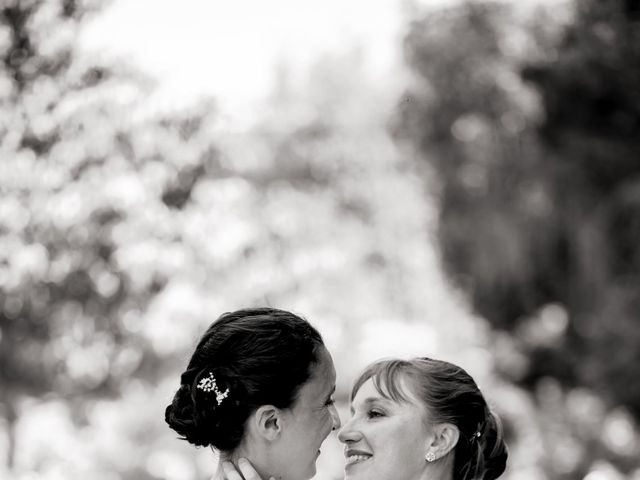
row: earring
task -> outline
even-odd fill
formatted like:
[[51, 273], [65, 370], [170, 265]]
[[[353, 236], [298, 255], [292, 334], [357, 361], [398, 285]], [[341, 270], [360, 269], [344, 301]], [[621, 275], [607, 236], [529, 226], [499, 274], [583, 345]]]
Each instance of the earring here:
[[425, 460], [428, 462], [433, 462], [435, 459], [435, 454], [432, 452], [428, 452], [425, 457]]

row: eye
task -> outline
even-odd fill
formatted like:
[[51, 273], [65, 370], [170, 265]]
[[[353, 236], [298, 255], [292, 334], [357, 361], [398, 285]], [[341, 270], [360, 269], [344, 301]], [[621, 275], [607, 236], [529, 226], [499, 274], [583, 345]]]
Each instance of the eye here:
[[371, 409], [367, 411], [367, 416], [369, 419], [380, 418], [378, 417], [383, 417], [385, 416], [384, 412], [381, 411], [377, 409]]
[[336, 400], [332, 397], [331, 397], [325, 402], [325, 406], [329, 406], [334, 405], [335, 401]]

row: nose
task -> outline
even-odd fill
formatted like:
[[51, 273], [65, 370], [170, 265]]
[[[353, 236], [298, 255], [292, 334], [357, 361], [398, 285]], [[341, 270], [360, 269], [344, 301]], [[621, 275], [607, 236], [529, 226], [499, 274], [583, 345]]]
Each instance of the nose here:
[[362, 434], [358, 430], [354, 428], [354, 422], [353, 416], [342, 428], [338, 433], [338, 438], [340, 442], [345, 443], [356, 442], [362, 438]]
[[340, 428], [341, 426], [341, 422], [340, 417], [336, 408], [333, 404], [330, 409], [330, 411], [332, 422], [332, 431], [334, 431]]

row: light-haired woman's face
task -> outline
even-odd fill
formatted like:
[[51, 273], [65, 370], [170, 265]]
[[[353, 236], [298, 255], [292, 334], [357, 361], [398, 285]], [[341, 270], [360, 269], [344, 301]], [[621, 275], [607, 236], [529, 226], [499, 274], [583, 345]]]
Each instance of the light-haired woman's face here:
[[284, 418], [283, 438], [278, 447], [277, 458], [277, 463], [282, 466], [282, 471], [279, 477], [285, 480], [301, 480], [308, 479], [314, 476], [316, 472], [316, 461], [320, 453], [320, 447], [331, 431], [340, 427], [340, 420], [333, 401], [336, 381], [336, 374], [332, 358], [328, 351], [323, 347], [318, 354], [319, 361], [312, 367], [312, 375], [299, 391], [296, 401]]
[[[407, 480], [418, 479], [424, 472], [426, 465], [425, 456], [431, 437], [426, 421], [427, 410], [418, 400], [411, 397], [408, 402], [397, 402], [384, 397], [375, 388], [373, 381], [369, 379], [360, 387], [351, 404], [351, 417], [339, 432], [339, 440], [345, 444], [344, 451], [346, 460], [345, 473], [345, 480]], [[408, 393], [406, 388], [401, 389]]]

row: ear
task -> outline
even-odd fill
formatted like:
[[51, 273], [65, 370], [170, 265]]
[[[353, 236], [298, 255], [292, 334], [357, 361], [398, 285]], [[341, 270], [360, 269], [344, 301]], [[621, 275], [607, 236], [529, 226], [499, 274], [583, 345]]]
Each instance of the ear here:
[[273, 441], [279, 437], [282, 431], [283, 421], [280, 409], [271, 405], [262, 405], [252, 414], [252, 424], [257, 435], [269, 441]]
[[427, 452], [433, 452], [435, 459], [442, 458], [455, 448], [459, 439], [460, 435], [458, 427], [450, 423], [442, 423], [433, 427], [433, 436], [431, 442], [427, 447]]

